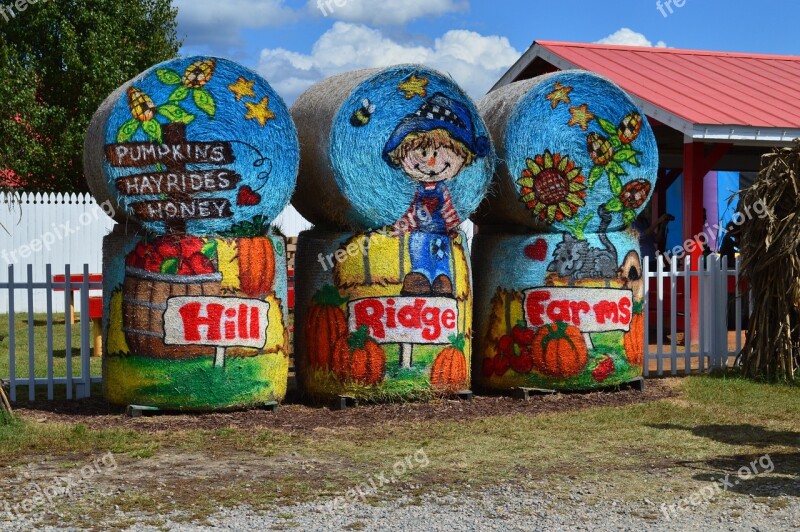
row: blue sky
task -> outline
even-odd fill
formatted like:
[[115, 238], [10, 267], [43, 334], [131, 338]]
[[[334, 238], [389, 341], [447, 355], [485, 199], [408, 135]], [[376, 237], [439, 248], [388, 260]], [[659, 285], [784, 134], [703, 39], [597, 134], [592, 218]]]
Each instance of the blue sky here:
[[179, 10], [179, 34], [185, 41], [184, 54], [209, 53], [234, 59], [258, 70], [289, 103], [314, 82], [338, 72], [405, 62], [421, 62], [449, 73], [475, 97], [479, 98], [536, 39], [595, 42], [610, 38], [611, 42], [642, 45], [665, 45], [671, 47], [800, 55], [800, 41], [797, 37], [797, 22], [800, 18], [800, 4], [794, 0], [761, 0], [757, 2], [740, 0], [684, 0], [681, 8], [661, 0], [666, 18], [654, 0], [574, 1], [547, 2], [532, 0], [323, 0], [326, 16], [313, 0], [174, 0]]

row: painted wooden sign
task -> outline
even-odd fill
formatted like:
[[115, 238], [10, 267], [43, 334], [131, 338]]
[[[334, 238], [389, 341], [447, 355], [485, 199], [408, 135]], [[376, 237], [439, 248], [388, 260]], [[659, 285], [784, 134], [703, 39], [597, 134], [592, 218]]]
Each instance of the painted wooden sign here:
[[458, 306], [455, 299], [445, 298], [415, 298], [400, 297], [396, 298], [368, 298], [350, 302], [348, 308], [350, 332], [355, 332], [365, 325], [368, 329], [368, 333], [379, 343], [420, 344], [449, 344], [451, 336], [458, 334]]
[[266, 225], [276, 218], [288, 202], [294, 187], [299, 161], [299, 147], [294, 125], [283, 102], [266, 81], [253, 72], [227, 60], [210, 57], [193, 57], [172, 60], [152, 68], [124, 85], [106, 100], [94, 117], [86, 141], [85, 160], [90, 187], [98, 200], [109, 198], [119, 214], [118, 219], [133, 219], [153, 234], [229, 235], [243, 224]]
[[597, 288], [593, 289], [583, 288], [536, 288], [524, 291], [524, 307], [526, 324], [530, 327], [537, 327], [562, 322], [576, 327], [583, 333], [590, 333], [616, 331], [628, 331], [632, 320], [633, 292], [628, 290]]

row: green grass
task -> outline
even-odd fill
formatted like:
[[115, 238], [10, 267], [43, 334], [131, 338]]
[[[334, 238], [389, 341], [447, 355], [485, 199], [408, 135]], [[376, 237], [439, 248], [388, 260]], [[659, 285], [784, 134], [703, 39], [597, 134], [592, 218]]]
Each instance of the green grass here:
[[[16, 378], [27, 378], [29, 369], [29, 341], [28, 314], [16, 314], [14, 322], [15, 338], [16, 368]], [[46, 315], [37, 313], [34, 317], [34, 335], [33, 342], [35, 377], [47, 377], [47, 352], [48, 354]], [[65, 377], [67, 368], [66, 357], [66, 323], [64, 314], [55, 314], [53, 326], [54, 377]], [[9, 315], [0, 315], [0, 378], [6, 378], [10, 377], [9, 336]], [[80, 356], [81, 334], [81, 326], [78, 314], [72, 328], [72, 374], [76, 377], [81, 375]], [[100, 357], [93, 357], [91, 361], [91, 376], [98, 376], [102, 373]]]
[[[395, 463], [423, 448], [430, 462], [427, 467], [415, 467], [402, 478], [402, 483], [385, 489], [377, 500], [390, 499], [400, 492], [417, 493], [421, 497], [471, 486], [490, 486], [512, 481], [521, 489], [537, 489], [566, 495], [576, 486], [613, 483], [613, 498], [670, 503], [703, 487], [723, 471], [733, 472], [768, 452], [775, 466], [773, 473], [756, 475], [726, 496], [749, 495], [768, 482], [789, 494], [800, 470], [800, 426], [800, 387], [754, 383], [736, 378], [694, 377], [667, 381], [679, 391], [677, 397], [620, 407], [605, 407], [542, 415], [504, 415], [457, 421], [376, 421], [375, 425], [330, 427], [305, 433], [276, 429], [169, 430], [152, 433], [121, 429], [89, 430], [85, 426], [39, 423], [27, 418], [14, 425], [0, 426], [0, 467], [16, 467], [48, 457], [49, 463], [81, 463], [107, 450], [117, 454], [121, 480], [108, 480], [127, 489], [123, 493], [96, 500], [81, 500], [59, 509], [98, 518], [113, 514], [113, 508], [140, 509], [156, 514], [169, 511], [173, 500], [192, 519], [201, 519], [218, 507], [248, 504], [265, 510], [279, 500], [299, 502], [334, 497], [382, 472], [390, 472]], [[204, 467], [190, 470], [168, 465], [187, 455]], [[137, 473], [158, 467], [157, 479], [140, 478]], [[247, 472], [236, 474], [239, 467], [249, 467]]]

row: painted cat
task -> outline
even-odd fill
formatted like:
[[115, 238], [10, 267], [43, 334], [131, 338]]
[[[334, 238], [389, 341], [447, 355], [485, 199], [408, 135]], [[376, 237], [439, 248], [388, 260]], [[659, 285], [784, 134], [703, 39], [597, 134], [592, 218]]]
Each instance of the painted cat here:
[[556, 246], [553, 256], [553, 261], [548, 265], [547, 272], [553, 272], [562, 277], [568, 277], [570, 282], [586, 279], [610, 279], [618, 276], [618, 253], [606, 233], [612, 219], [611, 214], [602, 205], [598, 210], [601, 220], [599, 237], [602, 247], [592, 247], [587, 240], [581, 240], [569, 233], [563, 233], [563, 241]]

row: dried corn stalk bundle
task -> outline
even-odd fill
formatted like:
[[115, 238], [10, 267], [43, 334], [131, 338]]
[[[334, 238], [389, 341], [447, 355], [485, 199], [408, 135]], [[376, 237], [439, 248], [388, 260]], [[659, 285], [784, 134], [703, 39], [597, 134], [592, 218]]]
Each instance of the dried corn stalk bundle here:
[[778, 150], [763, 157], [761, 171], [754, 185], [743, 192], [742, 207], [747, 211], [763, 201], [765, 216], [754, 217], [743, 226], [742, 238], [743, 272], [749, 281], [754, 303], [747, 340], [742, 355], [742, 360], [745, 376], [774, 380], [796, 380], [800, 364], [800, 143], [797, 139], [792, 147]]

